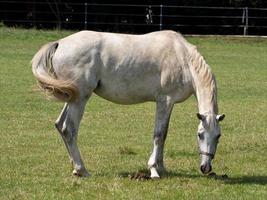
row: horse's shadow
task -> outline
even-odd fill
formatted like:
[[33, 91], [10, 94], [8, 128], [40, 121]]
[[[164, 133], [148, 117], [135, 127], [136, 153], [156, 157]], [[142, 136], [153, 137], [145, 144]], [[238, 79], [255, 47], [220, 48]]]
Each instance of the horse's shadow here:
[[[233, 177], [229, 176], [222, 176], [218, 175], [212, 176], [203, 175], [197, 172], [189, 171], [183, 171], [179, 172], [173, 171], [168, 171], [164, 174], [163, 178], [180, 178], [199, 179], [206, 178], [221, 181], [225, 183], [226, 184], [234, 185], [243, 184], [250, 184], [263, 185], [267, 185], [267, 176], [258, 176], [260, 175], [254, 176], [247, 176], [249, 175], [241, 176], [237, 176]], [[145, 169], [141, 169], [136, 172], [120, 172], [119, 175], [120, 177], [125, 178], [133, 177], [135, 173], [147, 174], [145, 175], [149, 176], [149, 170]]]
[[263, 185], [267, 185], [267, 176], [242, 176], [238, 177], [230, 177], [227, 179], [225, 181], [226, 184], [233, 184], [231, 185], [240, 184], [252, 184]]

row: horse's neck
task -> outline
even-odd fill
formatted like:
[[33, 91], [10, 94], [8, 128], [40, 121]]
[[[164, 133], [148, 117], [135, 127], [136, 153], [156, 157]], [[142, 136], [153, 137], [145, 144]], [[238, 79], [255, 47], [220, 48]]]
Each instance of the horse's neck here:
[[218, 112], [217, 102], [216, 89], [216, 84], [213, 85], [213, 82], [212, 84], [208, 86], [208, 85], [201, 86], [201, 84], [197, 83], [197, 85], [195, 88], [195, 93], [198, 103], [199, 114], [200, 112], [201, 114], [208, 113], [212, 113], [217, 114]]
[[199, 113], [203, 114], [206, 113], [212, 113], [217, 114], [218, 112], [217, 99], [217, 91], [216, 82], [215, 78], [210, 69], [210, 68], [201, 55], [196, 51], [195, 53], [196, 55], [192, 57], [191, 73], [192, 75], [193, 80], [192, 80], [195, 91], [196, 99], [197, 97]]

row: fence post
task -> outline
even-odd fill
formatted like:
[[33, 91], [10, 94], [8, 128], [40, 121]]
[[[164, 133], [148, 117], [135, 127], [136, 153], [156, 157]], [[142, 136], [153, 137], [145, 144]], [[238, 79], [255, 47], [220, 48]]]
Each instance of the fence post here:
[[243, 36], [244, 34], [244, 36], [248, 35], [248, 7], [245, 7], [243, 10], [243, 17], [245, 18], [242, 18], [246, 21], [242, 21], [245, 23], [244, 28]]
[[163, 5], [160, 5], [160, 25], [159, 23], [160, 27], [160, 30], [162, 30], [162, 27], [163, 23], [162, 25], [163, 21], [162, 19], [163, 17]]
[[89, 4], [85, 3], [84, 2], [85, 10], [84, 23], [84, 29], [87, 30], [87, 5]]

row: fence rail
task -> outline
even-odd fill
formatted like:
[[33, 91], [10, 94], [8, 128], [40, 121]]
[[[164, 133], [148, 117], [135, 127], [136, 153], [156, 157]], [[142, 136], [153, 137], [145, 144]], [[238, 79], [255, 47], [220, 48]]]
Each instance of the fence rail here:
[[0, 1], [0, 21], [9, 26], [21, 26], [43, 28], [85, 29], [106, 31], [143, 33], [157, 30], [172, 29], [183, 33], [200, 34], [220, 34], [267, 35], [267, 8], [230, 7], [211, 7], [181, 6], [159, 5], [137, 5], [115, 4], [69, 3], [59, 3], [47, 1], [45, 2], [34, 2], [26, 1], [22, 2], [16, 1]]

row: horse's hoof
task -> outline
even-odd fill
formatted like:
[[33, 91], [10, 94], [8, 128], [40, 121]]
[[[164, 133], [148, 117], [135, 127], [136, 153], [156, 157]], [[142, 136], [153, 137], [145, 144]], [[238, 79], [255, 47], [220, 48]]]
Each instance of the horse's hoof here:
[[151, 179], [159, 179], [160, 177], [156, 169], [155, 168], [151, 168], [150, 170], [151, 172], [151, 176], [150, 174]]
[[78, 170], [74, 169], [72, 173], [74, 176], [81, 177], [88, 177], [89, 175], [89, 174], [85, 169], [83, 170]]
[[160, 176], [150, 176], [151, 179], [155, 180], [160, 179]]

